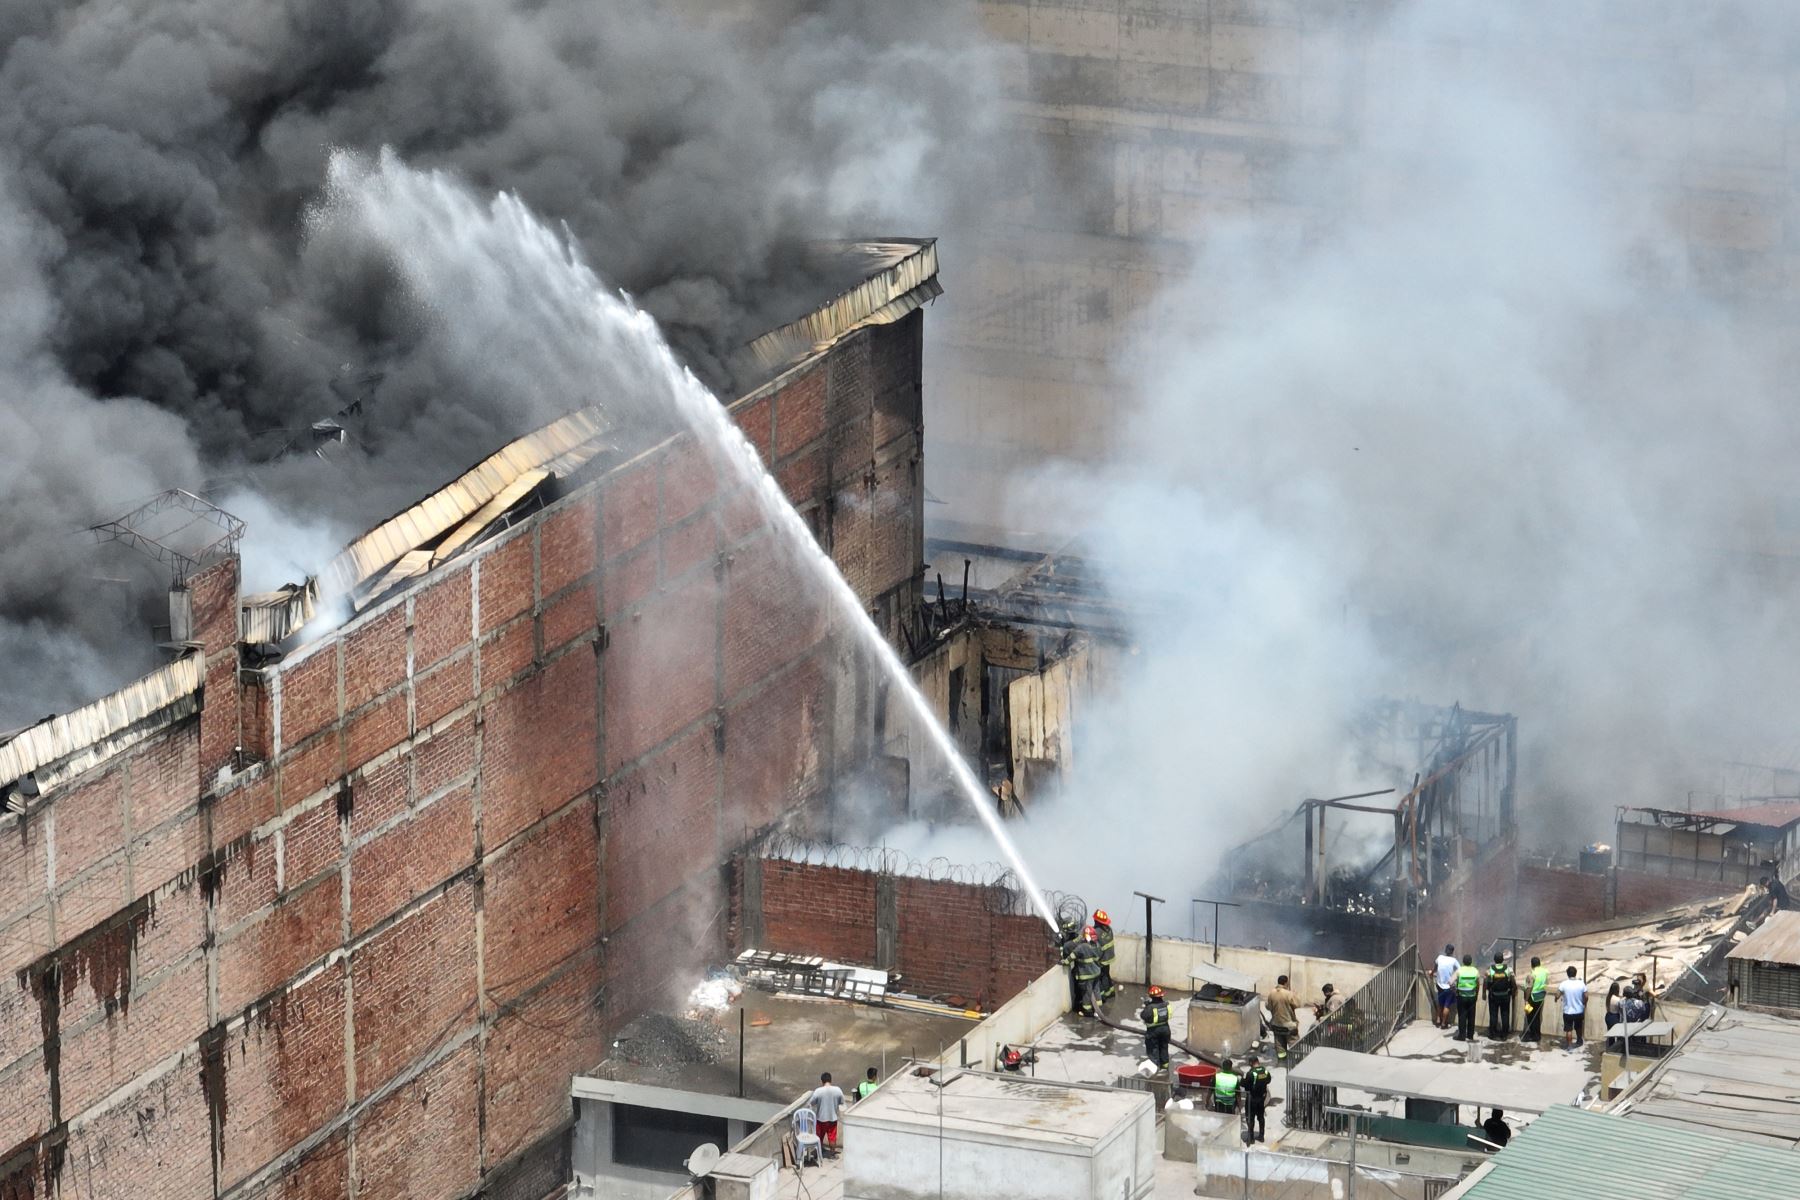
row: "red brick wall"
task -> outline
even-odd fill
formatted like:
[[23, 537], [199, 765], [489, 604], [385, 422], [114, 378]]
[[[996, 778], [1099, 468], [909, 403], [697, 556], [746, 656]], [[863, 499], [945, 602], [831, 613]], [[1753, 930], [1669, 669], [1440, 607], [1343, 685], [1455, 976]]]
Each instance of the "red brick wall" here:
[[757, 949], [816, 956], [857, 964], [876, 963], [876, 875], [872, 872], [775, 860], [763, 860], [763, 937]]
[[[682, 438], [645, 453], [413, 589], [240, 686], [235, 651], [235, 563], [191, 580], [207, 673], [201, 713], [44, 796], [25, 817], [0, 817], [0, 958], [15, 986], [0, 986], [0, 1200], [26, 1196], [262, 1197], [543, 1196], [567, 1178], [568, 1077], [599, 1062], [610, 1031], [687, 984], [724, 949], [725, 863], [750, 832], [796, 815], [873, 741], [866, 731], [839, 745], [837, 712], [866, 702], [867, 682], [844, 672], [808, 590], [743, 497], [719, 494], [705, 460]], [[917, 395], [919, 314], [892, 327], [865, 331], [734, 408], [872, 606], [909, 615], [918, 585]], [[872, 500], [891, 520], [859, 523]], [[256, 765], [227, 777], [240, 748]]]
[[1675, 906], [1732, 894], [1742, 890], [1725, 884], [1620, 870], [1616, 872], [1615, 914], [1621, 916], [1649, 914]]
[[1459, 952], [1475, 952], [1503, 935], [1532, 936], [1545, 929], [1599, 926], [1611, 920], [1621, 924], [1682, 904], [1723, 895], [1721, 885], [1620, 870], [1604, 873], [1584, 873], [1568, 868], [1551, 868], [1518, 862], [1512, 847], [1497, 848], [1471, 875], [1468, 883], [1421, 907], [1417, 937], [1421, 952], [1428, 960], [1446, 942], [1457, 944]]
[[[755, 948], [877, 966], [900, 973], [902, 989], [922, 995], [952, 997], [988, 1010], [1002, 1004], [1056, 961], [1044, 924], [1037, 916], [1014, 914], [1012, 896], [998, 888], [775, 859], [755, 859], [736, 863], [733, 892], [733, 951], [744, 950], [746, 924], [760, 929]], [[760, 869], [761, 914], [744, 914], [746, 869]], [[879, 962], [878, 925], [886, 920], [894, 930], [893, 961]], [[891, 886], [891, 910], [882, 912], [881, 880]]]

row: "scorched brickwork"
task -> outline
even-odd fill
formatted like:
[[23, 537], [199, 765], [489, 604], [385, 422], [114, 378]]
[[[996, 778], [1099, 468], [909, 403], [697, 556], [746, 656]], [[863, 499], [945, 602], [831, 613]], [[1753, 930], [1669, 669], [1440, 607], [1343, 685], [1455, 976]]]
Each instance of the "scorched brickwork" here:
[[[151, 1200], [545, 1196], [566, 1180], [569, 1076], [600, 1061], [608, 1034], [680, 983], [682, 967], [725, 950], [725, 863], [753, 832], [804, 813], [834, 775], [873, 750], [879, 736], [842, 715], [871, 709], [869, 688], [746, 498], [724, 493], [694, 446], [680, 437], [637, 456], [327, 637], [259, 670], [237, 661], [235, 562], [220, 563], [190, 581], [205, 672], [200, 712], [44, 794], [0, 829], [0, 1200], [51, 1197]], [[857, 331], [732, 408], [869, 607], [895, 635], [916, 610], [921, 552], [919, 312], [889, 326]]]

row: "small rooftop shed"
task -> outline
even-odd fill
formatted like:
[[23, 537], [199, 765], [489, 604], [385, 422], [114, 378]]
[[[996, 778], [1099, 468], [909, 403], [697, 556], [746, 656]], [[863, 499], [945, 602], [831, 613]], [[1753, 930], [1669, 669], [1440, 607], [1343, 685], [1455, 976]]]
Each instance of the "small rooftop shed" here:
[[1138, 1200], [1153, 1192], [1156, 1149], [1154, 1100], [1151, 1093], [971, 1071], [928, 1072], [917, 1068], [892, 1079], [845, 1113], [844, 1200], [985, 1200], [1001, 1195], [1042, 1200]]
[[1800, 911], [1779, 911], [1770, 915], [1765, 922], [1727, 955], [1730, 984], [1736, 1004], [1754, 1007], [1800, 1010]]

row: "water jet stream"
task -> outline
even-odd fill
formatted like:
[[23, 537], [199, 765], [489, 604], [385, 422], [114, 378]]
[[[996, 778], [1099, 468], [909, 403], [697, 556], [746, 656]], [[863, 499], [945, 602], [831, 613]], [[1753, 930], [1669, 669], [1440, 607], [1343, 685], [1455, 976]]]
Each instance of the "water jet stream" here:
[[591, 396], [595, 380], [617, 380], [625, 397], [602, 406], [616, 411], [628, 405], [672, 407], [733, 485], [747, 492], [816, 585], [824, 590], [841, 625], [871, 658], [918, 728], [947, 765], [957, 792], [987, 829], [1040, 917], [1055, 929], [1056, 917], [1005, 829], [991, 795], [981, 783], [834, 561], [822, 550], [753, 445], [722, 404], [676, 357], [651, 316], [611, 289], [513, 195], [501, 193], [484, 206], [458, 182], [441, 172], [415, 171], [388, 151], [373, 161], [339, 151], [331, 159], [327, 200], [313, 217], [316, 227], [346, 216], [388, 248], [414, 290], [443, 313], [451, 351], [466, 354], [473, 377], [499, 381], [546, 421]]

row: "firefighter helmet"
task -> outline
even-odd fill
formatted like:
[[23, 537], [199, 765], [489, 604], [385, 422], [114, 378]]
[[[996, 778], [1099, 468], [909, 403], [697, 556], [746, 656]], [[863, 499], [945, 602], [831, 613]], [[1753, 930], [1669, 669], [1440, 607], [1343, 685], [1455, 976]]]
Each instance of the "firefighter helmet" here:
[[1159, 985], [1152, 984], [1148, 990], [1148, 995], [1153, 998], [1161, 998], [1164, 994], [1164, 989]]
[[1084, 928], [1082, 934], [1084, 941], [1094, 941], [1098, 938], [1096, 931], [1091, 925]]
[[1095, 925], [1110, 925], [1110, 920], [1109, 916], [1105, 910], [1101, 909], [1095, 911], [1093, 915], [1093, 921]]

